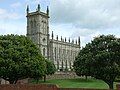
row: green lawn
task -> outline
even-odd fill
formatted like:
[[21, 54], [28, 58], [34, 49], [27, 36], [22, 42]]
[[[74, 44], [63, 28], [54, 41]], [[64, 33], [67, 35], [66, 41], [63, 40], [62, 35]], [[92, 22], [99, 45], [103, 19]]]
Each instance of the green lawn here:
[[[79, 78], [77, 79], [63, 79], [59, 80], [61, 79], [51, 80], [47, 80], [46, 82], [40, 81], [38, 82], [41, 83], [47, 83], [48, 85], [48, 83], [52, 84], [56, 84], [58, 87], [67, 88], [91, 88], [104, 89], [108, 89], [108, 85], [102, 81], [101, 80], [91, 79], [87, 79], [87, 80], [83, 78]], [[116, 84], [114, 84], [115, 89], [116, 88]], [[32, 82], [35, 83], [35, 81]]]

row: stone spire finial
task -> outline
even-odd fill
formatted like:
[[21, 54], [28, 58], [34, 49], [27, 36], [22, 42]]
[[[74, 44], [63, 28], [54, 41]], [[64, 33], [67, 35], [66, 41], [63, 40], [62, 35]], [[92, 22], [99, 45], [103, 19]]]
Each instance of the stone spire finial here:
[[29, 5], [27, 5], [27, 10], [26, 8], [27, 15], [29, 12]]
[[66, 36], [65, 38], [65, 43], [66, 41]]
[[61, 37], [61, 42], [62, 40], [62, 35]]
[[46, 12], [48, 16], [49, 14], [49, 7], [47, 5], [47, 9]]
[[70, 37], [69, 39], [69, 44], [70, 42]]
[[80, 37], [78, 37], [78, 43], [80, 46]]
[[39, 13], [40, 11], [40, 4], [38, 4], [38, 9], [37, 9]]
[[52, 40], [54, 37], [53, 31], [52, 30]]
[[58, 34], [56, 38], [58, 41]]
[[77, 41], [76, 39], [76, 43], [77, 45]]

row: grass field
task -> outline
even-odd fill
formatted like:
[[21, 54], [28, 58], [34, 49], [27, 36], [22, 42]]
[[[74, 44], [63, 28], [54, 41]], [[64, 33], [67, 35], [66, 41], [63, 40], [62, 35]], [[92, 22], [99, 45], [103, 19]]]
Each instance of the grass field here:
[[[100, 80], [92, 79], [86, 79], [88, 80], [81, 78], [77, 78], [79, 79], [63, 79], [59, 80], [61, 79], [51, 80], [47, 80], [46, 82], [40, 81], [38, 82], [41, 83], [45, 83], [49, 84], [47, 83], [51, 84], [55, 84], [59, 87], [66, 88], [91, 88], [104, 89], [108, 89], [109, 88], [107, 84]], [[115, 89], [116, 88], [116, 84], [114, 84]], [[35, 83], [35, 82], [36, 81], [32, 82]]]

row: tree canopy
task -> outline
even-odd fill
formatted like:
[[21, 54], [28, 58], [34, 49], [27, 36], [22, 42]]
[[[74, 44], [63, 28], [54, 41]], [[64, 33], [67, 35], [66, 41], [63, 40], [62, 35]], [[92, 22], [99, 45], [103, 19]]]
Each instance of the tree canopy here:
[[56, 68], [53, 62], [49, 60], [46, 59], [45, 62], [46, 60], [46, 75], [51, 75], [55, 73], [56, 69]]
[[45, 66], [46, 68], [45, 60], [42, 56], [40, 52], [38, 51], [40, 51], [37, 47], [30, 39], [25, 36], [19, 35], [21, 36], [15, 35], [3, 35], [1, 36], [0, 37], [0, 77], [4, 79], [9, 81], [12, 84], [17, 82], [17, 80], [29, 77], [32, 78], [40, 78], [45, 75]]
[[101, 79], [102, 80], [108, 84], [110, 89], [113, 89], [113, 83], [116, 77], [120, 75], [120, 39], [115, 37], [116, 36], [110, 35], [106, 35], [108, 36], [102, 35], [101, 36], [94, 38], [94, 40], [87, 44], [86, 45], [85, 47], [80, 50], [79, 54], [76, 58], [74, 62], [74, 69], [77, 75], [81, 76], [82, 75], [92, 76], [93, 77], [97, 79]]
[[52, 75], [53, 74], [56, 72], [56, 68], [53, 62], [47, 59], [45, 60], [46, 64], [46, 73], [45, 71], [46, 74], [44, 77], [44, 81], [46, 81], [46, 75]]

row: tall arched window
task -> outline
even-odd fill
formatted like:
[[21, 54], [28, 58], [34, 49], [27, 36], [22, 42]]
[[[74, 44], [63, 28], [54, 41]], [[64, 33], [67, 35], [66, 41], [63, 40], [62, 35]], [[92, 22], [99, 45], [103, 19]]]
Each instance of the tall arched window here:
[[54, 50], [55, 56], [55, 61], [56, 59], [56, 46]]
[[43, 56], [45, 56], [45, 48], [43, 48]]
[[59, 47], [59, 58], [61, 61], [61, 49]]

